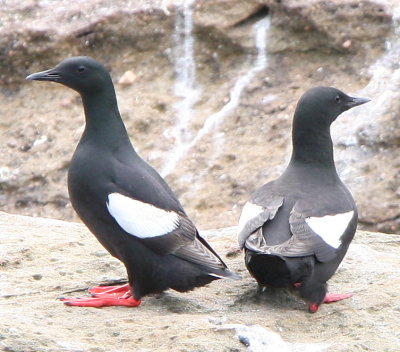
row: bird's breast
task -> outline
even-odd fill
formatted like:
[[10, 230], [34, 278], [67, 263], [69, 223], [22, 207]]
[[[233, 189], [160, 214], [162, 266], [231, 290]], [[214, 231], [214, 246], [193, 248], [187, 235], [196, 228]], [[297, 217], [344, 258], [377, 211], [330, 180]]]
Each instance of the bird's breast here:
[[113, 179], [112, 174], [112, 168], [110, 164], [109, 168], [103, 158], [95, 153], [88, 153], [83, 150], [77, 149], [71, 161], [70, 167], [68, 171], [68, 190], [71, 202], [74, 208], [81, 217], [81, 208], [86, 207], [87, 203], [92, 205], [89, 207], [100, 207], [105, 210], [106, 208], [105, 204], [107, 196], [110, 192], [110, 185]]

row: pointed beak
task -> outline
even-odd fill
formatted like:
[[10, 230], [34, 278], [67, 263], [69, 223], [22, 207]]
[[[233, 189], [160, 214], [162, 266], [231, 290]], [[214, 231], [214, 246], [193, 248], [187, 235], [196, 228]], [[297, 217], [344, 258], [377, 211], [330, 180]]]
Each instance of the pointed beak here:
[[350, 99], [346, 104], [347, 109], [349, 109], [366, 103], [372, 100], [368, 98], [364, 98], [350, 97]]
[[61, 78], [60, 74], [54, 69], [48, 69], [50, 70], [43, 71], [36, 73], [34, 73], [26, 77], [27, 80], [48, 81], [50, 81], [59, 82]]

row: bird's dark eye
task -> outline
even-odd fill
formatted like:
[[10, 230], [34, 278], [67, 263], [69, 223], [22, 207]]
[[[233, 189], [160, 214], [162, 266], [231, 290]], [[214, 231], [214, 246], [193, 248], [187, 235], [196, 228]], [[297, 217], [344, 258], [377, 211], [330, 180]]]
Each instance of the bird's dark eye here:
[[77, 72], [81, 73], [85, 71], [85, 67], [84, 66], [80, 66], [77, 68]]
[[341, 101], [341, 99], [339, 95], [338, 94], [335, 98], [335, 102], [339, 104]]

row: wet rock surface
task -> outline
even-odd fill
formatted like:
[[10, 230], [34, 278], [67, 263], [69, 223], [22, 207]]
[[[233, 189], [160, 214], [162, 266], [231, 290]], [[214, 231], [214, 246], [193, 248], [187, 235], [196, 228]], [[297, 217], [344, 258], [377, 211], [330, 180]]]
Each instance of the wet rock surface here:
[[[398, 100], [398, 62], [389, 58], [396, 48], [395, 1], [244, 1], [225, 0], [209, 2], [198, 0], [192, 4], [193, 20], [192, 36], [196, 71], [195, 88], [200, 92], [185, 130], [184, 141], [191, 142], [210, 116], [223, 110], [232, 99], [232, 88], [256, 65], [258, 52], [254, 24], [268, 14], [272, 22], [267, 35], [266, 68], [256, 72], [242, 90], [236, 107], [229, 111], [219, 123], [188, 149], [167, 178], [189, 214], [201, 228], [230, 226], [236, 223], [241, 207], [255, 188], [279, 175], [284, 168], [290, 152], [290, 123], [296, 102], [305, 90], [316, 85], [331, 85], [353, 94], [362, 93], [374, 100], [357, 116], [344, 113], [334, 127], [338, 170], [353, 192], [359, 206], [361, 227], [399, 233], [399, 169], [397, 108], [394, 102]], [[70, 4], [65, 1], [42, 1], [3, 1], [0, 11], [0, 75], [1, 79], [0, 112], [1, 164], [0, 171], [0, 206], [4, 211], [76, 221], [76, 216], [69, 204], [66, 186], [68, 164], [83, 128], [84, 120], [80, 99], [75, 93], [56, 84], [24, 81], [26, 74], [51, 67], [64, 57], [75, 55], [90, 55], [105, 63], [110, 68], [115, 84], [121, 112], [134, 144], [141, 155], [159, 170], [163, 169], [169, 157], [175, 153], [178, 103], [183, 99], [173, 92], [177, 74], [175, 53], [177, 17], [184, 16], [178, 1], [115, 1], [109, 7], [101, 0]], [[374, 62], [385, 68], [385, 75], [370, 70]], [[372, 82], [375, 89], [366, 89]]]
[[0, 350], [32, 352], [75, 351], [108, 352], [117, 351], [254, 351], [397, 351], [400, 343], [399, 325], [400, 317], [400, 259], [398, 255], [400, 243], [399, 236], [359, 231], [337, 274], [330, 280], [330, 292], [351, 292], [355, 295], [350, 299], [322, 306], [316, 314], [308, 314], [306, 305], [294, 293], [278, 291], [257, 292], [255, 281], [249, 276], [244, 266], [242, 254], [231, 254], [236, 242], [235, 228], [207, 231], [202, 233], [222, 256], [230, 268], [243, 276], [241, 281], [220, 280], [202, 288], [183, 294], [169, 291], [161, 295], [146, 297], [138, 308], [110, 307], [101, 309], [68, 307], [55, 299], [61, 296], [83, 297], [88, 287], [104, 282], [126, 278], [123, 266], [105, 251], [83, 225], [54, 220], [19, 216], [0, 213], [0, 307], [1, 313], [0, 336]]

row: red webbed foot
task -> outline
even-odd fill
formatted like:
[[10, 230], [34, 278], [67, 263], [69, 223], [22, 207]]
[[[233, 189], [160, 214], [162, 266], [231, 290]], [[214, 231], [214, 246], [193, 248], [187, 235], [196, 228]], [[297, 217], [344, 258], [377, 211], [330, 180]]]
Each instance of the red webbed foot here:
[[123, 284], [125, 285], [111, 286], [95, 286], [91, 288], [88, 289], [88, 293], [92, 295], [94, 297], [98, 297], [103, 295], [107, 295], [122, 296], [127, 293], [130, 292], [130, 288], [129, 284]]
[[327, 293], [324, 298], [323, 303], [330, 303], [335, 302], [349, 298], [350, 298], [354, 295], [350, 294], [333, 294]]
[[71, 306], [88, 307], [92, 307], [119, 306], [135, 307], [141, 305], [141, 300], [134, 299], [132, 295], [130, 290], [130, 286], [128, 284], [120, 286], [97, 286], [92, 288], [87, 291], [94, 297], [86, 298], [61, 298], [60, 300], [65, 304]]
[[78, 299], [65, 298], [61, 299], [65, 305], [71, 306], [88, 307], [92, 307], [99, 308], [97, 307], [116, 306], [138, 307], [141, 303], [141, 300], [137, 300], [132, 297], [127, 298], [117, 297], [105, 297], [99, 298], [94, 297], [90, 298], [82, 298], [84, 299], [76, 298]]
[[[326, 303], [326, 304], [335, 302], [339, 301], [352, 297], [352, 294], [334, 294], [326, 293], [326, 294], [322, 303]], [[308, 309], [309, 307], [309, 312], [313, 313], [317, 312], [320, 306], [320, 305], [314, 303], [310, 303]]]

